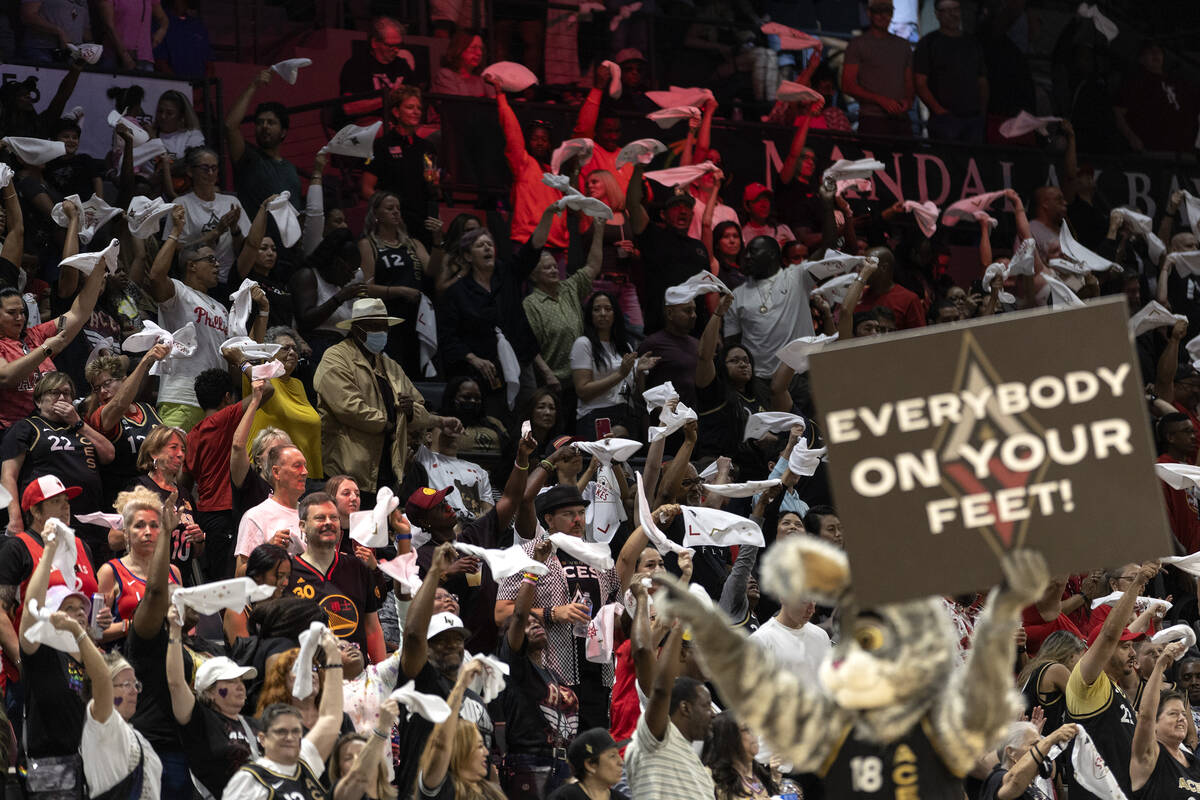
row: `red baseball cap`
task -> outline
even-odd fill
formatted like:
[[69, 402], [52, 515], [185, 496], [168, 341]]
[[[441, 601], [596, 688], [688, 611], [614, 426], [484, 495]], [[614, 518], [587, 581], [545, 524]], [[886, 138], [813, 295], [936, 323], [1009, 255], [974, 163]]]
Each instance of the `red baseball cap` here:
[[78, 497], [82, 492], [82, 488], [76, 486], [66, 487], [56, 475], [44, 475], [31, 482], [24, 490], [21, 497], [21, 507], [23, 511], [28, 511], [34, 505], [64, 493], [71, 499]]
[[405, 513], [411, 515], [415, 511], [427, 511], [439, 507], [450, 492], [454, 491], [454, 486], [450, 485], [440, 490], [424, 487], [418, 489], [411, 494], [406, 503]]
[[[1119, 641], [1133, 641], [1141, 638], [1145, 635], [1142, 633], [1135, 633], [1126, 628], [1122, 630]], [[1104, 625], [1100, 625], [1094, 629], [1087, 639], [1087, 644], [1089, 648], [1095, 643]]]
[[755, 182], [746, 186], [743, 193], [743, 201], [747, 204], [754, 202], [764, 193], [771, 194], [773, 197], [773, 192], [763, 184]]

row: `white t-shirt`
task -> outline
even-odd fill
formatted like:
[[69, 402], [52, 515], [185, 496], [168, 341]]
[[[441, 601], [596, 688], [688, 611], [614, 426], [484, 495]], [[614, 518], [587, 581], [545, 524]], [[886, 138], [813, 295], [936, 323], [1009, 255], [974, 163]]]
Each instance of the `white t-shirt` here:
[[171, 133], [160, 133], [158, 137], [162, 142], [173, 161], [180, 161], [191, 147], [201, 146], [205, 145], [205, 137], [199, 129], [182, 129]]
[[175, 291], [174, 297], [158, 305], [158, 325], [171, 333], [191, 322], [195, 324], [197, 348], [191, 357], [165, 360], [159, 363], [161, 375], [158, 397], [158, 402], [169, 402], [198, 406], [194, 388], [194, 379], [204, 370], [212, 368], [226, 368], [226, 363], [220, 352], [220, 346], [228, 337], [228, 309], [215, 299], [190, 287], [176, 279], [170, 279]]
[[[739, 218], [734, 208], [719, 202], [713, 213], [711, 224], [713, 228], [722, 223], [729, 221], [740, 224]], [[702, 218], [707, 205], [705, 201], [695, 197], [695, 203], [693, 207], [693, 220], [688, 233], [691, 238], [700, 239]]]
[[434, 452], [422, 444], [416, 454], [416, 461], [428, 472], [429, 486], [438, 489], [453, 485], [455, 489], [444, 498], [459, 515], [475, 519], [486, 512], [496, 503], [489, 477], [485, 469], [470, 461]]
[[257, 546], [267, 543], [276, 532], [287, 529], [291, 537], [288, 550], [291, 555], [301, 555], [305, 550], [305, 542], [297, 509], [284, 506], [273, 498], [269, 496], [266, 500], [245, 512], [239, 524], [235, 555], [248, 557]]
[[[216, 192], [213, 201], [200, 200], [193, 191], [177, 197], [176, 202], [182, 205], [186, 211], [186, 218], [182, 238], [184, 242], [189, 242], [204, 233], [217, 227], [221, 217], [235, 207], [242, 210], [237, 223], [242, 236], [249, 234], [251, 219], [236, 196]], [[220, 267], [220, 278], [223, 283], [227, 281], [230, 272], [236, 261], [236, 254], [233, 248], [233, 236], [227, 231], [219, 237], [214, 248]], [[169, 215], [165, 219], [164, 226], [170, 224]]]
[[[572, 370], [592, 370], [594, 380], [599, 380], [619, 370], [622, 359], [618, 356], [610, 343], [602, 341], [603, 359], [607, 364], [606, 368], [597, 369], [593, 362], [593, 348], [589, 338], [581, 336], [575, 340], [571, 348], [569, 361]], [[625, 404], [625, 399], [623, 395], [627, 395], [633, 386], [634, 372], [632, 371], [624, 379], [616, 384], [603, 394], [588, 401], [579, 398], [577, 404], [577, 419], [581, 419], [597, 409]]]
[[[268, 800], [271, 796], [271, 791], [261, 783], [250, 773], [240, 769], [230, 779], [222, 794], [222, 800]], [[301, 742], [300, 757], [318, 779], [325, 772], [325, 766], [319, 753], [311, 741], [306, 738]], [[263, 757], [254, 761], [254, 763], [282, 776], [294, 777], [298, 776], [300, 768], [299, 764], [288, 767]]]
[[773, 226], [763, 225], [747, 222], [742, 227], [743, 244], [748, 244], [753, 239], [759, 236], [767, 236], [775, 238], [781, 247], [788, 242], [795, 240], [795, 236], [787, 225], [781, 224]]
[[80, 748], [85, 778], [93, 796], [107, 791], [129, 776], [136, 768], [140, 757], [143, 761], [143, 777], [140, 796], [141, 800], [160, 800], [162, 764], [159, 757], [149, 742], [113, 710], [106, 722], [100, 723], [92, 715], [92, 701], [88, 702]]
[[776, 352], [796, 338], [813, 335], [812, 315], [809, 309], [809, 294], [815, 285], [805, 270], [798, 266], [783, 267], [774, 277], [760, 281], [750, 277], [733, 291], [733, 304], [725, 317], [724, 332], [725, 337], [741, 334], [741, 342], [754, 356], [756, 376], [769, 379], [775, 372], [779, 363]]
[[790, 628], [782, 624], [777, 617], [773, 617], [755, 631], [750, 637], [771, 652], [781, 664], [811, 680], [816, 680], [819, 666], [832, 649], [828, 634], [824, 630], [810, 622], [806, 623], [799, 629]]

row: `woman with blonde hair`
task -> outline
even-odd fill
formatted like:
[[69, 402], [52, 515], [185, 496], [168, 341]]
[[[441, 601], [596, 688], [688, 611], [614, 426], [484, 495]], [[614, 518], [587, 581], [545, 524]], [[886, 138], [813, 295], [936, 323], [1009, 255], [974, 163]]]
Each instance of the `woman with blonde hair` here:
[[[471, 682], [485, 668], [481, 662], [472, 661], [464, 665], [447, 701], [451, 711], [449, 718], [434, 728], [421, 755], [417, 791], [421, 797], [437, 797], [441, 800], [504, 800], [505, 796], [498, 785], [489, 780], [488, 751], [477, 725], [460, 719], [459, 714], [466, 689]], [[446, 792], [447, 781], [450, 785], [450, 791]]]
[[[163, 502], [159, 495], [147, 487], [139, 485], [118, 495], [114, 506], [121, 515], [127, 550], [125, 555], [109, 560], [96, 571], [100, 594], [112, 597], [113, 623], [105, 629], [101, 641], [107, 643], [124, 639], [132, 623], [134, 612], [146, 593], [146, 581], [157, 539], [162, 533]], [[177, 586], [181, 583], [179, 569], [172, 565], [170, 569], [169, 582]]]
[[383, 755], [386, 748], [390, 758], [390, 743], [392, 727], [398, 715], [398, 701], [389, 698], [381, 705], [372, 736], [357, 732], [342, 735], [335, 745], [328, 762], [329, 784], [335, 787], [334, 797], [366, 798], [370, 800], [395, 800], [399, 793], [393, 785]]
[[[409, 376], [420, 376], [419, 341], [416, 332], [416, 323], [422, 293], [430, 294], [427, 270], [431, 256], [422, 243], [410, 235], [403, 218], [400, 197], [391, 191], [378, 191], [370, 199], [364, 225], [364, 235], [359, 241], [361, 268], [368, 285], [368, 294], [383, 299], [390, 315], [398, 317], [404, 322], [390, 328], [386, 353], [400, 363]], [[430, 217], [425, 226], [434, 234], [434, 249], [441, 249], [440, 221]]]
[[169, 533], [172, 538], [171, 551], [172, 565], [179, 569], [184, 585], [190, 586], [205, 582], [200, 567], [205, 541], [204, 532], [195, 521], [193, 506], [186, 492], [179, 488], [187, 453], [187, 435], [181, 428], [161, 425], [152, 429], [139, 448], [136, 465], [142, 475], [131, 482], [130, 487], [141, 486], [151, 490], [164, 502], [175, 491], [177, 498], [174, 511], [179, 524]]
[[1064, 721], [1066, 708], [1065, 699], [1065, 688], [1072, 669], [1087, 648], [1083, 640], [1070, 631], [1060, 630], [1049, 635], [1042, 643], [1037, 655], [1025, 665], [1018, 678], [1017, 683], [1025, 701], [1027, 713], [1035, 706], [1041, 706], [1045, 715], [1045, 730], [1056, 730]]
[[[590, 173], [585, 180], [582, 190], [585, 195], [602, 201], [613, 211], [613, 217], [605, 223], [600, 274], [592, 283], [593, 291], [609, 293], [618, 298], [626, 330], [636, 340], [643, 338], [644, 321], [632, 275], [641, 253], [633, 242], [634, 229], [625, 208], [625, 196], [615, 175], [611, 171], [599, 169]], [[588, 233], [595, 221], [592, 217], [580, 214], [574, 227], [579, 235]], [[572, 247], [584, 247], [583, 241], [572, 241]]]

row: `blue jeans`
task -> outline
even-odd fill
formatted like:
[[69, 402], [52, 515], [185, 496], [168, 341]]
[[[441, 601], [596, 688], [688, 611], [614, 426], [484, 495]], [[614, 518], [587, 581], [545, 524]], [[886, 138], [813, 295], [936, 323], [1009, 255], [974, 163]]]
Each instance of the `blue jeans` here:
[[183, 752], [160, 752], [159, 756], [162, 764], [162, 797], [188, 798], [192, 796], [193, 788], [186, 756]]
[[981, 115], [969, 117], [963, 117], [952, 114], [932, 115], [927, 122], [927, 130], [930, 139], [975, 144], [982, 144], [984, 140], [985, 126], [985, 117]]

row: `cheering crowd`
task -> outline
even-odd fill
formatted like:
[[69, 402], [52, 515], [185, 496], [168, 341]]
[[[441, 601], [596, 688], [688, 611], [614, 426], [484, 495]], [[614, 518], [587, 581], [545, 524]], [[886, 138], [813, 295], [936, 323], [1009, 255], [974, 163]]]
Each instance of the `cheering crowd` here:
[[[508, 227], [491, 231], [471, 213], [442, 224], [422, 90], [406, 81], [388, 94], [381, 135], [362, 153], [336, 139], [304, 166], [281, 157], [289, 111], [253, 96], [287, 69], [265, 70], [233, 98], [223, 125], [234, 186], [220, 187], [221, 156], [204, 138], [188, 97], [167, 91], [147, 115], [138, 86], [124, 89], [106, 163], [79, 152], [81, 121], [65, 112], [81, 69], [77, 58], [47, 109], [36, 113], [28, 84], [5, 84], [0, 118], [0, 491], [8, 516], [0, 556], [0, 765], [7, 769], [6, 798], [438, 798], [728, 800], [833, 796], [824, 775], [797, 771], [726, 707], [681, 627], [654, 609], [655, 575], [686, 582], [782, 667], [815, 686], [832, 646], [856, 634], [839, 626], [840, 609], [759, 589], [760, 557], [774, 541], [811, 536], [839, 549], [857, 534], [839, 521], [808, 375], [808, 356], [831, 343], [1113, 295], [1125, 297], [1151, 415], [1175, 556], [1200, 553], [1200, 489], [1194, 476], [1200, 430], [1200, 200], [1181, 191], [1159, 199], [1159, 218], [1104, 205], [1069, 121], [1013, 116], [1021, 137], [1050, 131], [1063, 142], [1062, 185], [979, 193], [951, 205], [866, 200], [877, 161], [820, 163], [806, 143], [810, 128], [849, 128], [817, 53], [795, 83], [780, 84], [772, 121], [795, 126], [775, 191], [755, 182], [730, 199], [711, 131], [722, 102], [711, 90], [676, 88], [649, 102], [636, 49], [595, 68], [569, 140], [513, 111], [525, 69], [507, 61], [483, 70], [480, 37], [457, 39], [436, 90], [491, 97], [512, 179]], [[1071, 744], [1083, 728], [1127, 797], [1184, 798], [1200, 789], [1196, 724], [1200, 721], [1199, 566], [1186, 559], [1054, 577], [1012, 642], [1012, 686], [1026, 697], [1027, 715], [943, 796], [987, 799], [1106, 796], [1072, 769]], [[930, 108], [930, 137], [976, 143], [991, 135], [982, 65], [955, 86], [935, 80], [962, 29], [956, 1], [936, 3], [945, 35], [916, 49], [884, 39], [892, 4], [871, 0], [872, 28], [848, 50], [840, 87], [858, 98], [861, 133], [910, 135], [914, 92]], [[616, 108], [688, 128], [671, 168], [662, 141], [625, 139]], [[322, 192], [325, 170], [334, 160], [359, 183], [367, 211], [360, 230]], [[978, 241], [978, 265], [960, 285], [936, 261], [948, 231]], [[986, 595], [944, 598], [965, 661]], [[373, 23], [367, 59], [393, 64], [403, 28], [386, 17]], [[353, 102], [342, 108], [352, 137], [381, 109]], [[882, 785], [866, 769], [846, 796], [872, 796]]]

